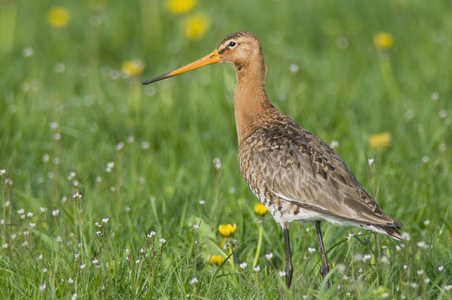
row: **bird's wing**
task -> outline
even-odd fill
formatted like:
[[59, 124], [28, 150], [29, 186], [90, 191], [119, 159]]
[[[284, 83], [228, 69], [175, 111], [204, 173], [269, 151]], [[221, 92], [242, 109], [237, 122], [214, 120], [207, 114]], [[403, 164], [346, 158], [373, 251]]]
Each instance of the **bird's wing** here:
[[339, 218], [364, 223], [385, 226], [394, 226], [394, 221], [386, 215], [360, 185], [354, 176], [338, 154], [319, 138], [299, 127], [297, 134], [287, 135], [284, 130], [267, 134], [260, 134], [260, 136], [267, 136], [261, 145], [268, 145], [264, 147], [255, 147], [248, 158], [251, 169], [254, 169], [255, 174], [259, 174], [267, 188], [277, 196], [293, 203], [312, 210]]

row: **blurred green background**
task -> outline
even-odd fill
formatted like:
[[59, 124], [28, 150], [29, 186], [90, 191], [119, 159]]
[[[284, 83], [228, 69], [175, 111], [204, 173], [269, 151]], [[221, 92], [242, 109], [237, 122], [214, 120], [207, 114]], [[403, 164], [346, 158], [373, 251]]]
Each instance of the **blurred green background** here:
[[[452, 73], [450, 59], [452, 51], [452, 5], [450, 1], [254, 1], [107, 1], [17, 1], [0, 0], [0, 158], [2, 209], [0, 258], [2, 298], [56, 297], [119, 298], [144, 297], [267, 298], [284, 297], [297, 299], [302, 296], [351, 298], [451, 297], [452, 252], [451, 201], [452, 190], [451, 149]], [[294, 288], [288, 292], [277, 272], [285, 267], [282, 232], [268, 215], [257, 220], [253, 207], [258, 200], [250, 193], [238, 170], [233, 101], [235, 75], [232, 66], [215, 65], [145, 87], [141, 82], [196, 60], [214, 49], [225, 36], [237, 30], [252, 31], [261, 41], [268, 69], [267, 92], [274, 105], [305, 128], [334, 146], [369, 193], [390, 216], [404, 223], [405, 240], [401, 245], [383, 237], [353, 229], [322, 225], [333, 271], [333, 288], [327, 293], [320, 288], [319, 254], [306, 251], [317, 244], [311, 225], [291, 225], [295, 272]], [[218, 225], [236, 222], [238, 247], [234, 255], [235, 264], [227, 263], [219, 268], [208, 263], [208, 254], [222, 255]], [[256, 252], [257, 232], [263, 218], [264, 239], [259, 258], [260, 273], [250, 267]], [[155, 242], [156, 252], [140, 252], [141, 247]], [[372, 252], [371, 262], [362, 261], [355, 257]], [[146, 236], [152, 229], [157, 233], [152, 243]], [[241, 270], [236, 264], [248, 261], [248, 269]], [[202, 222], [199, 231], [192, 229], [193, 222]], [[274, 253], [273, 261], [266, 261], [265, 253]], [[213, 159], [220, 158], [221, 168], [214, 167]], [[357, 233], [359, 237], [347, 239], [348, 232]], [[159, 238], [167, 240], [160, 249]]]

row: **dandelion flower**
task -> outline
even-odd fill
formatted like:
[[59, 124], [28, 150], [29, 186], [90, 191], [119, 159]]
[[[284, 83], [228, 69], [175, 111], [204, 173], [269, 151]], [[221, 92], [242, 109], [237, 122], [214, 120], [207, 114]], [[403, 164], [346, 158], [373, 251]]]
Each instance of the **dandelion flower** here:
[[168, 10], [174, 13], [179, 14], [177, 13], [182, 13], [190, 11], [194, 6], [196, 2], [195, 0], [167, 0], [166, 3]]
[[225, 237], [232, 237], [235, 235], [237, 227], [236, 224], [225, 224], [223, 225], [219, 225], [219, 230], [221, 235]]
[[225, 258], [223, 256], [219, 255], [213, 255], [209, 256], [209, 259], [210, 263], [215, 264], [213, 265], [219, 266], [223, 264], [225, 260]]
[[384, 149], [388, 147], [391, 142], [391, 134], [388, 132], [383, 132], [373, 135], [372, 134], [369, 138], [369, 143], [373, 150], [382, 149]]
[[66, 9], [62, 7], [53, 7], [48, 11], [47, 16], [47, 21], [52, 27], [57, 28], [61, 28], [65, 27], [68, 23], [70, 19], [70, 15], [67, 9]]
[[394, 40], [393, 36], [391, 34], [383, 32], [380, 32], [374, 36], [374, 44], [377, 48], [381, 50], [385, 50], [389, 49], [393, 46]]
[[257, 214], [261, 216], [264, 216], [267, 212], [268, 211], [266, 207], [261, 203], [256, 203], [254, 207], [254, 209], [256, 213]]
[[185, 33], [186, 37], [190, 40], [198, 40], [202, 38], [207, 30], [210, 24], [210, 20], [206, 15], [202, 14], [198, 14], [191, 17], [186, 20], [184, 28], [185, 28]]
[[133, 60], [128, 60], [123, 62], [121, 68], [122, 71], [126, 76], [131, 77], [139, 75], [143, 72], [145, 66], [143, 62], [141, 60], [137, 59]]

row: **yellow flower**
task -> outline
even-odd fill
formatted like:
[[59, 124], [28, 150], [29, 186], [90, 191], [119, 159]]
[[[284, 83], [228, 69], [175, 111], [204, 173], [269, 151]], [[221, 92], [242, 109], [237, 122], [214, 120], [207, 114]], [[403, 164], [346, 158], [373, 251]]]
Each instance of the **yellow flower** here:
[[185, 22], [185, 33], [186, 37], [190, 40], [198, 40], [202, 38], [207, 30], [210, 24], [210, 20], [206, 15], [202, 14], [198, 14], [188, 18]]
[[237, 227], [236, 224], [226, 224], [224, 225], [219, 225], [219, 230], [221, 235], [225, 237], [233, 237], [236, 232]]
[[219, 266], [223, 264], [225, 260], [225, 258], [223, 256], [219, 255], [210, 255], [209, 258], [210, 263], [215, 264], [213, 265]]
[[133, 60], [124, 61], [121, 68], [122, 72], [128, 76], [135, 76], [140, 75], [143, 71], [145, 66], [143, 62], [141, 60], [137, 59]]
[[166, 3], [168, 10], [169, 10], [174, 13], [182, 13], [186, 12], [190, 10], [194, 7], [196, 1], [194, 0], [167, 0]]
[[256, 203], [254, 207], [254, 209], [256, 213], [257, 214], [261, 216], [264, 216], [267, 212], [268, 211], [266, 207], [261, 203]]
[[69, 11], [62, 7], [53, 7], [48, 11], [47, 16], [47, 21], [52, 27], [57, 28], [61, 28], [65, 27], [68, 23], [70, 19], [70, 16]]
[[375, 46], [379, 49], [384, 50], [391, 48], [393, 44], [394, 40], [392, 35], [388, 33], [382, 32], [377, 34], [374, 37], [374, 42]]
[[369, 143], [373, 150], [382, 149], [387, 148], [391, 142], [391, 134], [388, 132], [381, 132], [383, 133], [376, 134], [369, 137]]

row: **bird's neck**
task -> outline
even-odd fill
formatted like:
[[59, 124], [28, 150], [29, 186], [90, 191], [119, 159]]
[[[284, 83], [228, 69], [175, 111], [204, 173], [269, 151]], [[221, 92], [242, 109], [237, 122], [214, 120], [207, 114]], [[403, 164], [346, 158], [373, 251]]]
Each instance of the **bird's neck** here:
[[270, 103], [265, 91], [265, 87], [266, 67], [262, 57], [260, 61], [250, 62], [245, 66], [236, 66], [237, 85], [236, 85], [234, 102], [236, 126], [238, 137], [239, 147], [243, 140], [255, 130], [269, 113], [270, 110], [275, 110], [274, 106]]

